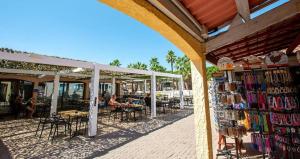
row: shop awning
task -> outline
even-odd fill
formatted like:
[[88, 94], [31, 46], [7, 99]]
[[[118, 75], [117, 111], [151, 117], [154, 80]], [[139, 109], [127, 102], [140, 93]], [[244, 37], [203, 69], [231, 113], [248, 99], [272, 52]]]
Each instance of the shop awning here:
[[243, 57], [252, 55], [259, 56], [265, 55], [273, 51], [276, 51], [286, 49], [291, 45], [300, 34], [300, 14], [297, 15], [278, 23], [270, 26], [264, 29], [243, 38], [237, 41], [212, 51], [207, 53], [207, 60], [211, 61], [215, 63], [219, 59], [223, 57], [229, 57], [236, 61], [240, 61]]
[[[156, 1], [152, 0], [147, 0], [153, 5], [175, 22], [197, 39], [206, 43], [206, 59], [212, 63], [216, 64], [218, 59], [225, 56], [229, 57], [236, 61], [240, 60], [243, 57], [254, 55], [264, 55], [271, 52], [289, 48], [287, 52], [293, 52], [290, 50], [296, 48], [300, 41], [299, 28], [300, 0], [290, 0], [287, 2], [280, 5], [276, 4], [276, 7], [254, 18], [250, 18], [251, 14], [278, 1], [276, 0], [199, 0], [169, 0], [171, 1], [160, 0]], [[225, 26], [229, 28], [222, 33], [218, 32]]]

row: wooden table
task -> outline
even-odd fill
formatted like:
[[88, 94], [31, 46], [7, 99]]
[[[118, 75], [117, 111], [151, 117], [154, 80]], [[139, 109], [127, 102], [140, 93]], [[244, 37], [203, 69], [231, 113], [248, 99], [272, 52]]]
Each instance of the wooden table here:
[[68, 119], [66, 118], [71, 118], [76, 120], [76, 124], [74, 136], [78, 134], [78, 126], [79, 118], [81, 117], [85, 117], [89, 115], [89, 112], [74, 110], [69, 110], [67, 111], [62, 111], [57, 113], [60, 115], [62, 115], [60, 116], [64, 118]]
[[165, 110], [168, 105], [169, 105], [169, 101], [165, 100], [158, 100], [157, 103], [158, 106], [160, 104], [161, 107], [163, 107], [163, 112], [165, 115], [166, 111]]
[[125, 112], [124, 108], [125, 109], [130, 109], [130, 108], [134, 109], [133, 113], [134, 111], [134, 120], [136, 120], [135, 116], [135, 112], [137, 108], [142, 108], [143, 106], [144, 105], [134, 104], [128, 104], [122, 103], [120, 107], [121, 109], [122, 107], [123, 111], [121, 111], [121, 121], [123, 121], [123, 112]]
[[86, 116], [90, 113], [89, 112], [74, 110], [70, 110], [66, 111], [61, 111], [57, 113], [63, 117], [69, 117], [73, 118]]

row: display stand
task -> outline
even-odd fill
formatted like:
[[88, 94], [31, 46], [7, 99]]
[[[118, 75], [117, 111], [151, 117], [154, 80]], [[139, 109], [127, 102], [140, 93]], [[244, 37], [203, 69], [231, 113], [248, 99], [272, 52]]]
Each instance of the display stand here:
[[[264, 62], [260, 61], [261, 58], [252, 58], [252, 60], [246, 59], [244, 64], [234, 65], [238, 69], [234, 72], [228, 70], [233, 70], [233, 62], [228, 57], [218, 61], [218, 67], [222, 70], [224, 70], [224, 77], [223, 86], [226, 82], [228, 84], [240, 81], [244, 90], [243, 92], [238, 91], [246, 100], [247, 106], [241, 110], [246, 112], [247, 120], [244, 124], [251, 133], [251, 138], [253, 143], [253, 147], [262, 153], [262, 158], [274, 158], [293, 159], [300, 158], [300, 74], [300, 69], [299, 65], [292, 67], [288, 65], [288, 57], [284, 54], [275, 52], [265, 57]], [[222, 93], [218, 87], [220, 101], [218, 102], [223, 104], [223, 112], [230, 111], [234, 112], [241, 107], [235, 105], [237, 101], [234, 91], [224, 89]], [[230, 157], [240, 158], [239, 150], [240, 148], [239, 134], [233, 134], [224, 136], [234, 138], [236, 153], [232, 155], [231, 151], [227, 151], [227, 144], [225, 141], [225, 149], [223, 155], [226, 154]], [[235, 128], [240, 124], [236, 118], [228, 118], [227, 121], [230, 124], [224, 126], [228, 128], [228, 135], [230, 128]], [[228, 103], [228, 96], [234, 97], [234, 102], [230, 101]], [[223, 97], [227, 97], [227, 101]], [[222, 122], [219, 123], [222, 127]]]
[[[224, 150], [220, 151], [217, 155], [218, 156], [225, 156], [228, 158], [236, 157], [234, 158], [240, 158], [241, 141], [243, 141], [240, 139], [243, 134], [243, 132], [239, 132], [244, 130], [239, 124], [237, 120], [240, 120], [236, 118], [238, 118], [240, 113], [244, 114], [243, 113], [243, 109], [236, 109], [234, 108], [234, 104], [238, 104], [231, 101], [230, 97], [232, 97], [237, 94], [238, 94], [235, 89], [233, 91], [234, 85], [236, 89], [236, 81], [233, 81], [234, 77], [234, 75], [232, 71], [230, 71], [226, 70], [225, 72], [224, 70], [224, 79], [223, 81], [219, 81], [219, 87], [221, 84], [225, 88], [225, 84], [226, 82], [228, 88], [223, 90], [223, 91], [218, 90], [217, 96], [219, 96], [215, 98], [219, 98], [221, 96], [225, 96], [227, 100], [227, 104], [225, 104], [219, 101], [218, 102], [220, 106], [221, 110], [218, 110], [218, 111], [229, 114], [229, 115], [226, 116], [232, 116], [229, 118], [224, 117], [223, 119], [218, 122], [218, 126], [226, 130], [228, 134], [226, 136], [224, 133], [225, 140], [224, 138], [225, 145]], [[232, 150], [229, 150], [227, 146], [227, 142], [226, 138], [231, 138], [234, 140], [235, 150], [235, 154], [232, 154]], [[232, 133], [229, 133], [229, 129], [230, 131]], [[230, 102], [228, 102], [229, 99]], [[234, 114], [233, 116], [231, 115]]]

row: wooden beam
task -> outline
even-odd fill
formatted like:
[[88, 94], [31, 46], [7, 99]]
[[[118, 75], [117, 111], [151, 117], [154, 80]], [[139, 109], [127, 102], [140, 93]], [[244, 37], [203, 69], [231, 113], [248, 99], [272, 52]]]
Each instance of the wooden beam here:
[[276, 43], [273, 45], [264, 46], [264, 45], [257, 47], [241, 52], [237, 54], [234, 54], [233, 57], [235, 57], [248, 56], [248, 54], [250, 54], [254, 52], [260, 51], [264, 51], [263, 50], [268, 48], [272, 48], [276, 46], [276, 47], [279, 46], [283, 46], [287, 47], [285, 46], [290, 42], [283, 42], [279, 41], [281, 42]]
[[232, 21], [230, 25], [230, 28], [228, 29], [230, 29], [238, 25], [239, 25], [243, 24], [242, 17], [241, 18], [240, 14], [236, 14], [236, 15]]
[[236, 6], [239, 14], [244, 20], [245, 21], [249, 21], [250, 19], [250, 12], [248, 0], [235, 0]]
[[[213, 51], [217, 53], [214, 55], [217, 55], [223, 52], [219, 52], [220, 50], [227, 49], [234, 46], [239, 45], [242, 43], [249, 41], [251, 41], [257, 39], [257, 37], [262, 37], [268, 35], [266, 34], [270, 34], [271, 31], [277, 30], [279, 29], [273, 28], [273, 26], [269, 27], [268, 27], [267, 31], [268, 30], [270, 31], [261, 32], [263, 31], [257, 32], [256, 33], [246, 37], [238, 41], [227, 45], [220, 48], [216, 50]], [[300, 29], [300, 27], [299, 22], [297, 25], [298, 20], [294, 20], [296, 21], [291, 24], [287, 26], [283, 27], [280, 28], [282, 28], [280, 32], [281, 34], [281, 32], [285, 32], [289, 31], [294, 30], [296, 31]], [[277, 31], [276, 34], [278, 33]]]
[[290, 44], [286, 52], [288, 54], [292, 53], [295, 48], [300, 44], [300, 33], [299, 33], [295, 40]]
[[292, 0], [274, 9], [243, 24], [237, 26], [225, 33], [220, 35], [217, 37], [208, 41], [207, 44], [207, 53], [211, 52], [221, 47], [235, 42], [245, 37], [257, 32], [277, 23], [294, 16], [299, 14], [300, 12], [300, 0]]
[[191, 21], [189, 17], [178, 8], [172, 1], [158, 0], [149, 0], [149, 2], [157, 8], [171, 19], [179, 25], [188, 32], [194, 37], [198, 40], [202, 42], [204, 41], [202, 37], [201, 38], [202, 30], [202, 29], [200, 25], [195, 25], [195, 22]]
[[[258, 44], [256, 43], [262, 43], [263, 41], [268, 42], [270, 42], [270, 39], [273, 39], [273, 41], [287, 37], [291, 37], [295, 36], [295, 34], [293, 31], [292, 35], [294, 36], [291, 36], [291, 34], [286, 34], [289, 32], [285, 31], [280, 31], [279, 33], [275, 33], [275, 37], [274, 35], [273, 37], [274, 34], [270, 33], [266, 34], [262, 34], [258, 36], [261, 37], [257, 39], [257, 42], [250, 44], [246, 44], [246, 46], [241, 47], [237, 47], [233, 49], [229, 49], [224, 53], [217, 53], [213, 55], [219, 56], [225, 54], [227, 54], [228, 51], [232, 52], [236, 52], [235, 51], [243, 49], [245, 47], [252, 47], [256, 45]], [[300, 29], [294, 30], [296, 33], [296, 31], [299, 32], [300, 30]], [[266, 36], [266, 38], [262, 39], [263, 38], [260, 38], [264, 36]], [[247, 43], [247, 41], [243, 42], [246, 43]], [[270, 36], [267, 35], [270, 34]]]
[[195, 25], [202, 33], [207, 33], [207, 31], [206, 27], [200, 24], [199, 23], [190, 12], [190, 11], [185, 8], [186, 7], [181, 4], [183, 3], [181, 3], [177, 0], [172, 0], [172, 3], [187, 16]]
[[[167, 77], [180, 78], [180, 75], [172, 74], [168, 73], [164, 73], [152, 71], [135, 69], [118, 67], [114, 66], [107, 65], [94, 63], [92, 62], [82, 61], [70, 59], [56, 57], [37, 54], [14, 53], [12, 53], [0, 51], [1, 57], [0, 55], [0, 59], [12, 61], [17, 61], [21, 62], [34, 63], [40, 64], [55, 65], [59, 66], [76, 67], [84, 68], [89, 69], [94, 68], [94, 65], [97, 65], [101, 70], [106, 71], [117, 72], [133, 74], [144, 75], [151, 75], [154, 73], [158, 75], [156, 76], [163, 76]], [[57, 74], [72, 76], [81, 76], [81, 74], [75, 73], [59, 73]], [[46, 72], [44, 73], [48, 73], [52, 74], [50, 72]], [[34, 71], [37, 72], [39, 71]]]
[[[250, 55], [259, 56], [266, 55], [271, 52], [274, 51], [282, 50], [284, 48], [280, 47], [278, 48], [274, 48], [261, 52], [257, 52]], [[237, 61], [239, 61], [243, 59], [243, 58], [244, 57], [240, 57], [232, 60], [236, 62]]]
[[278, 44], [270, 46], [257, 48], [252, 50], [249, 52], [242, 54], [235, 55], [232, 59], [234, 60], [238, 58], [240, 58], [251, 55], [261, 52], [268, 52], [266, 53], [270, 52], [270, 50], [274, 51], [275, 50], [280, 50], [286, 48], [286, 45], [289, 43], [284, 43], [286, 44]]
[[268, 0], [262, 4], [260, 4], [260, 5], [253, 8], [252, 8], [250, 12], [252, 13], [261, 9], [269, 5], [278, 1], [279, 0]]

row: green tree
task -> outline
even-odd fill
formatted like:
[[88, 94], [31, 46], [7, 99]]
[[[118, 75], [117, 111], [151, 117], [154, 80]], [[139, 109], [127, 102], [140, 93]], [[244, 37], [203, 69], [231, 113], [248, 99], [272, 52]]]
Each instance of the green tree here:
[[177, 74], [181, 74], [183, 76], [184, 80], [184, 84], [186, 89], [190, 89], [191, 87], [191, 70], [190, 59], [186, 56], [182, 56], [184, 57], [178, 57], [176, 60], [175, 64], [176, 72]]
[[147, 65], [143, 63], [139, 62], [135, 63], [132, 63], [127, 66], [129, 68], [131, 68], [143, 70], [147, 70]]
[[209, 66], [211, 67], [207, 67], [206, 70], [207, 80], [211, 80], [212, 76], [212, 74], [220, 70], [218, 68], [217, 66]]
[[166, 60], [169, 64], [170, 63], [171, 67], [171, 71], [173, 74], [173, 66], [176, 61], [176, 57], [177, 58], [174, 52], [175, 51], [169, 50], [166, 56]]
[[109, 63], [109, 65], [114, 66], [120, 67], [121, 65], [120, 61], [118, 60], [120, 59], [117, 59], [113, 60], [113, 61]]
[[158, 60], [158, 58], [154, 57], [153, 56], [150, 60], [150, 65], [149, 66], [150, 70], [160, 72], [166, 72], [166, 68], [161, 65], [160, 64]]

